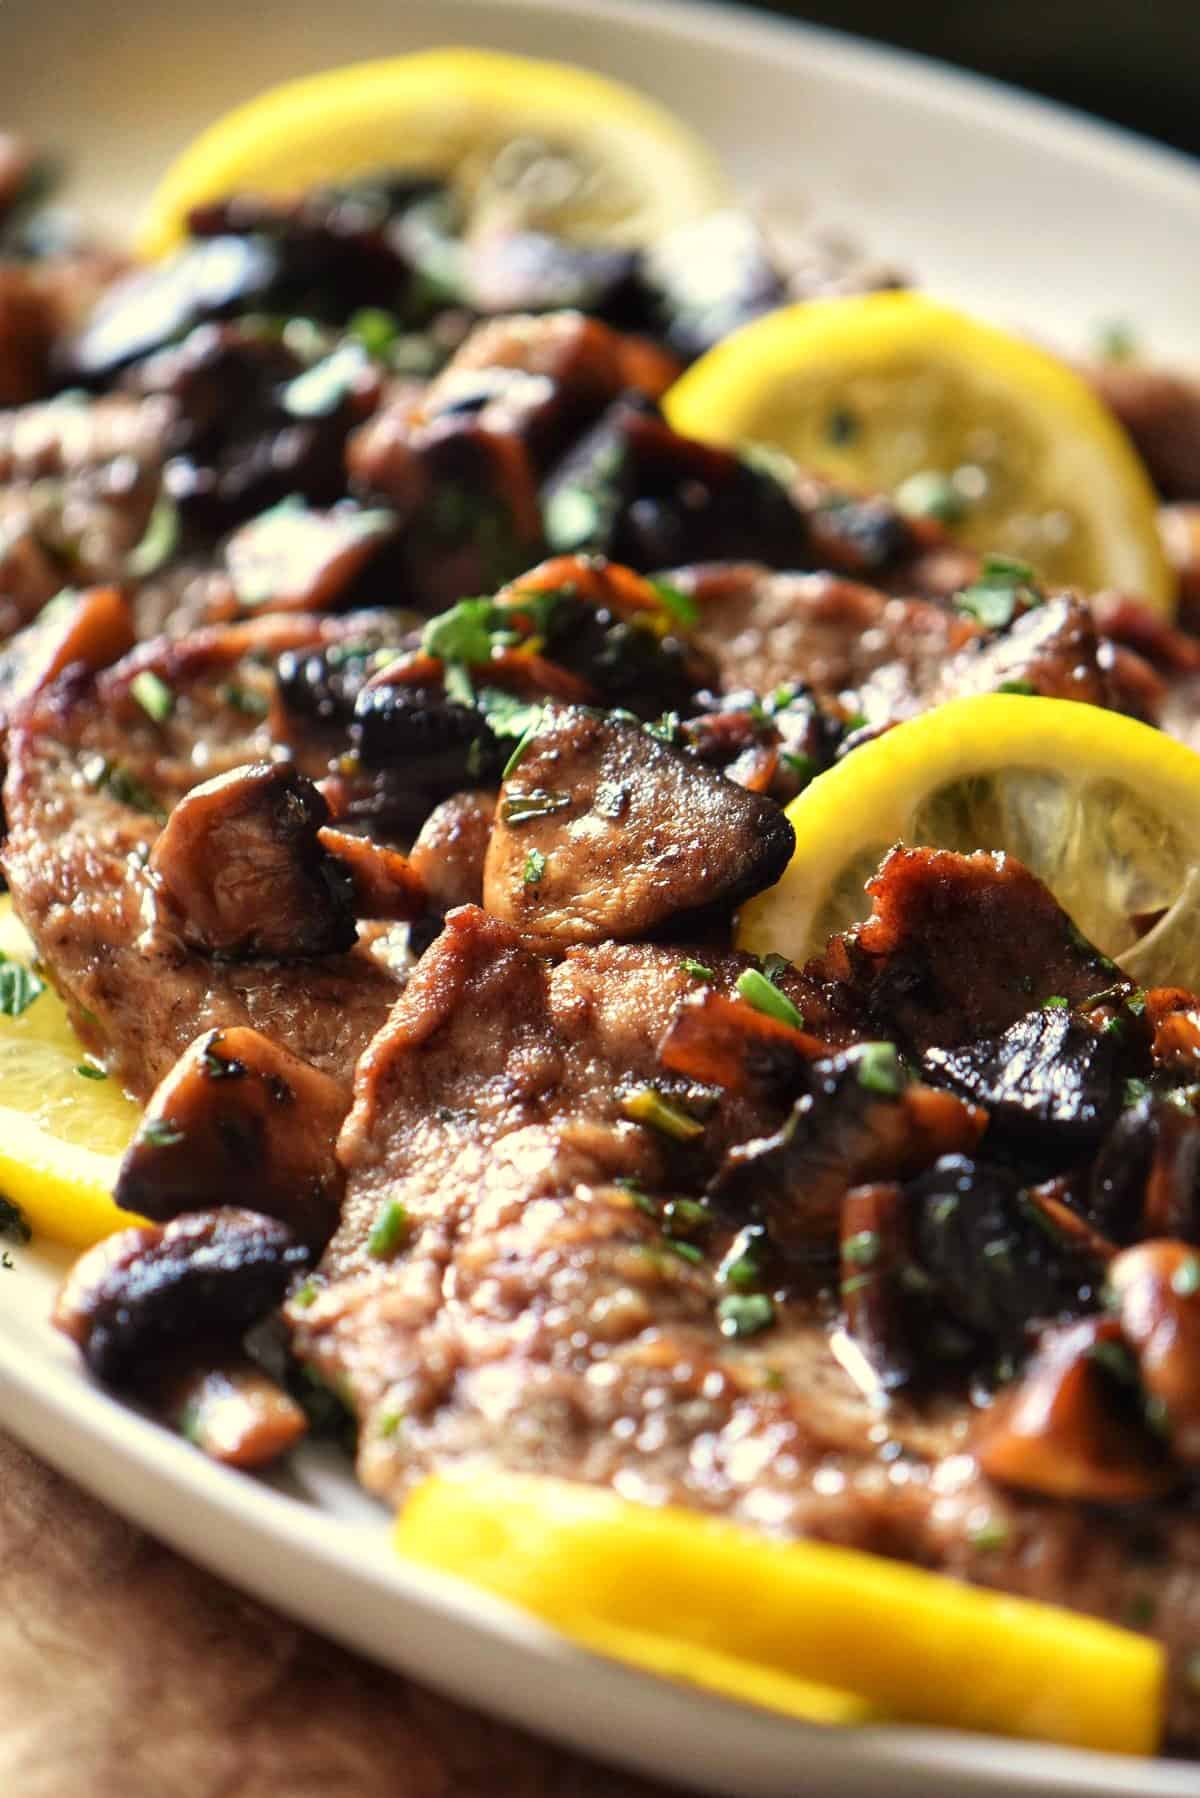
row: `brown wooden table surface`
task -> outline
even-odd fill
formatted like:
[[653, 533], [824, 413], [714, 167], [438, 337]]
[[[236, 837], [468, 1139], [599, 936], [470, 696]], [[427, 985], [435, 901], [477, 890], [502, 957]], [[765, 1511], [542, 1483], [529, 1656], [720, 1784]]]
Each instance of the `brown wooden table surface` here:
[[233, 1590], [115, 1516], [4, 1437], [0, 1437], [0, 1793], [5, 1798], [667, 1798], [662, 1788], [604, 1769], [465, 1710], [324, 1641]]

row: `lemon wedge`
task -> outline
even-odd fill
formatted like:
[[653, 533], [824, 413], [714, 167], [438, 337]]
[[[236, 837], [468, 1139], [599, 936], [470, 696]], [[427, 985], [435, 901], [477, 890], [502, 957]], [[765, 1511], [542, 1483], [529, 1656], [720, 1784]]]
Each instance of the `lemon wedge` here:
[[1123, 428], [1074, 371], [1043, 350], [917, 293], [903, 292], [818, 300], [783, 309], [750, 324], [707, 353], [672, 387], [663, 403], [676, 430], [720, 445], [766, 444], [850, 487], [892, 492], [904, 509], [938, 518], [966, 545], [1023, 559], [1048, 583], [1093, 592], [1112, 587], [1141, 596], [1163, 615], [1173, 608], [1175, 583], [1159, 541], [1152, 483]]
[[628, 87], [567, 65], [486, 51], [447, 48], [348, 66], [274, 87], [215, 122], [172, 163], [151, 199], [139, 241], [144, 255], [160, 255], [179, 241], [190, 208], [244, 189], [277, 196], [391, 167], [448, 178], [471, 210], [488, 201], [505, 207], [508, 218], [580, 241], [641, 244], [728, 201], [728, 190], [718, 164], [706, 145], [668, 111]]
[[1072, 701], [997, 694], [955, 700], [891, 729], [818, 777], [787, 809], [797, 837], [794, 855], [780, 882], [746, 906], [739, 921], [738, 946], [757, 954], [776, 951], [800, 962], [822, 950], [831, 934], [864, 919], [871, 909], [865, 885], [892, 844], [959, 850], [1005, 850], [1043, 879], [1084, 934], [1143, 985], [1200, 986], [1200, 755], [1157, 730], [1111, 711]]
[[647, 1670], [699, 1684], [729, 1697], [818, 1722], [857, 1723], [881, 1716], [1129, 1753], [1152, 1753], [1161, 1729], [1165, 1676], [1164, 1651], [1148, 1639], [1056, 1607], [1007, 1597], [863, 1552], [809, 1542], [782, 1543], [681, 1508], [638, 1506], [605, 1490], [547, 1478], [486, 1473], [463, 1480], [436, 1478], [419, 1487], [398, 1516], [394, 1540], [403, 1555], [473, 1582], [532, 1612], [587, 1647]]
[[0, 1193], [21, 1207], [34, 1232], [72, 1245], [87, 1246], [113, 1231], [143, 1221], [113, 1204], [110, 1194], [120, 1160], [140, 1117], [140, 1110], [84, 1053], [61, 1000], [52, 988], [21, 983], [16, 970], [34, 968], [34, 949], [5, 896], [0, 902], [0, 972], [9, 969], [9, 1009], [0, 1015]]

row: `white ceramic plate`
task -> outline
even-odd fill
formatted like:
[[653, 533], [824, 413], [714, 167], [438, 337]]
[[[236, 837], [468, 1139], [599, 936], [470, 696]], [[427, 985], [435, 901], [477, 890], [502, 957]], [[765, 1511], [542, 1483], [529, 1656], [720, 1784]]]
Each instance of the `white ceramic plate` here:
[[[170, 154], [221, 110], [275, 80], [348, 60], [457, 40], [579, 61], [646, 87], [706, 131], [741, 183], [775, 213], [838, 226], [947, 296], [1078, 347], [1106, 320], [1128, 319], [1154, 351], [1200, 361], [1200, 172], [1172, 154], [930, 64], [730, 10], [592, 0], [342, 0], [336, 8], [298, 7], [294, 0], [211, 0], [183, 11], [142, 1], [72, 0], [69, 18], [43, 0], [0, 0], [0, 119], [67, 154], [78, 199], [108, 227], [124, 231]], [[331, 1451], [304, 1449], [285, 1478], [269, 1483], [230, 1473], [91, 1387], [45, 1321], [60, 1266], [47, 1252], [16, 1254], [13, 1272], [0, 1271], [0, 1421], [48, 1459], [157, 1535], [288, 1612], [445, 1691], [585, 1750], [708, 1791], [747, 1794], [821, 1793], [821, 1798], [926, 1798], [932, 1793], [1196, 1798], [1196, 1766], [1141, 1763], [925, 1730], [821, 1731], [726, 1703], [601, 1662], [471, 1589], [408, 1568], [389, 1552], [385, 1518]]]

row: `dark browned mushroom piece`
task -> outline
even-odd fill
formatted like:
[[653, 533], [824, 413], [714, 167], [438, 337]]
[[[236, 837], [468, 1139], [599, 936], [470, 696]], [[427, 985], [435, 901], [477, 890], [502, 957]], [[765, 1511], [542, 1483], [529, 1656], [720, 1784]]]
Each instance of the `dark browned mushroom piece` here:
[[214, 1364], [165, 1376], [152, 1398], [154, 1408], [184, 1436], [213, 1460], [239, 1468], [258, 1468], [278, 1459], [306, 1435], [309, 1423], [301, 1406], [261, 1368], [244, 1356], [233, 1355]]
[[1142, 1243], [1117, 1255], [1108, 1269], [1108, 1283], [1123, 1333], [1137, 1355], [1141, 1380], [1151, 1400], [1161, 1409], [1175, 1456], [1189, 1467], [1200, 1465], [1200, 1249], [1181, 1241], [1161, 1240]]
[[1135, 1367], [1115, 1318], [1096, 1318], [1048, 1330], [1020, 1380], [1002, 1393], [977, 1425], [975, 1448], [983, 1472], [1000, 1483], [1053, 1498], [1109, 1504], [1135, 1503], [1161, 1496], [1178, 1483], [1178, 1472], [1166, 1455], [1164, 1444], [1145, 1421]]
[[186, 1215], [165, 1226], [138, 1227], [118, 1233], [87, 1251], [73, 1267], [56, 1300], [52, 1322], [78, 1345], [90, 1370], [105, 1383], [129, 1388], [154, 1379], [179, 1352], [210, 1351], [213, 1344], [235, 1345], [248, 1329], [280, 1303], [292, 1278], [309, 1263], [310, 1253], [282, 1223], [250, 1211], [226, 1208]]
[[783, 1252], [804, 1260], [836, 1238], [844, 1196], [853, 1185], [913, 1177], [941, 1156], [973, 1149], [987, 1123], [986, 1112], [953, 1096], [919, 1084], [906, 1073], [892, 1044], [858, 1044], [810, 1067], [809, 1089], [797, 1100], [782, 1127], [771, 1136], [752, 1139], [731, 1149], [711, 1189], [721, 1200], [760, 1206], [772, 1238]]
[[235, 1027], [207, 1032], [193, 1042], [156, 1089], [118, 1173], [113, 1195], [124, 1208], [160, 1221], [207, 1209], [235, 1191], [253, 1194], [257, 1210], [286, 1224], [299, 1240], [319, 1250], [336, 1226], [342, 1181], [333, 1148], [349, 1102], [343, 1086], [251, 1028]]
[[232, 770], [194, 788], [177, 803], [153, 848], [149, 863], [164, 923], [192, 947], [221, 957], [294, 959], [343, 952], [354, 944], [356, 933], [350, 878], [319, 841], [319, 830], [329, 819], [329, 808], [314, 784], [289, 764], [263, 762]]
[[680, 917], [716, 908], [728, 910], [779, 878], [791, 854], [795, 836], [781, 809], [659, 741], [636, 723], [575, 707], [550, 707], [503, 785], [484, 870], [485, 909], [518, 927], [566, 943], [640, 937]]
[[843, 1201], [840, 1220], [840, 1296], [845, 1327], [870, 1366], [883, 1392], [896, 1390], [911, 1381], [917, 1356], [905, 1311], [903, 1276], [910, 1260], [909, 1210], [903, 1188], [895, 1183], [880, 1183], [852, 1188]]
[[428, 898], [424, 884], [409, 858], [398, 851], [364, 837], [323, 825], [317, 833], [321, 847], [338, 862], [350, 880], [354, 913], [358, 919], [412, 921], [423, 915], [428, 908]]

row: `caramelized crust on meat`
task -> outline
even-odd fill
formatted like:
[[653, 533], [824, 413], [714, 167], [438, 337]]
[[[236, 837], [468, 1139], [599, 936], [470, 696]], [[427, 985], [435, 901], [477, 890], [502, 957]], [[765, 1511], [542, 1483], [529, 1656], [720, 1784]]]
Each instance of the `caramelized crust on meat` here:
[[[132, 1093], [146, 1098], [193, 1039], [207, 1028], [248, 1024], [323, 1071], [347, 1082], [357, 1053], [385, 1017], [396, 982], [361, 946], [299, 970], [278, 962], [224, 962], [188, 947], [174, 931], [157, 929], [148, 862], [169, 811], [201, 780], [273, 754], [269, 730], [246, 696], [270, 692], [270, 676], [259, 660], [291, 647], [336, 641], [354, 628], [353, 622], [276, 618], [196, 635], [176, 645], [148, 645], [97, 678], [69, 676], [28, 702], [12, 732], [5, 804], [10, 829], [3, 860], [16, 908], [70, 1008], [85, 1042]], [[154, 673], [171, 695], [170, 714], [155, 721], [138, 702], [133, 684], [143, 672]], [[326, 746], [308, 751], [313, 774], [325, 767]]]

